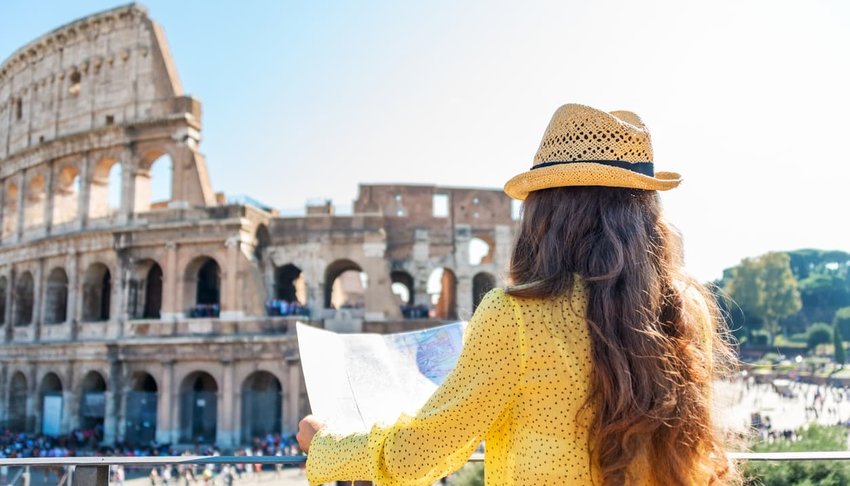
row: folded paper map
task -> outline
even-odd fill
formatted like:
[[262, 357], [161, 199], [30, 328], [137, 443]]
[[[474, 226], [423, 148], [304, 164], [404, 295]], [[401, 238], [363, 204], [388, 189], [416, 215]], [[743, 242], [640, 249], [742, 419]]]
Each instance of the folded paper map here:
[[394, 334], [340, 334], [298, 323], [297, 328], [300, 356], [308, 394], [313, 415], [327, 423], [331, 430], [340, 433], [368, 431], [374, 423], [392, 423], [403, 413], [413, 414], [423, 405], [454, 367], [460, 354], [465, 323], [459, 322], [424, 330]]

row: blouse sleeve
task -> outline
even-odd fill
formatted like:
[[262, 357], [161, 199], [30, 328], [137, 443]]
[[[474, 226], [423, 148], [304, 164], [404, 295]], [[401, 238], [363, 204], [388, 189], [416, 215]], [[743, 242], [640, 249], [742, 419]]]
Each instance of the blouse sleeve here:
[[458, 469], [466, 462], [483, 439], [487, 431], [510, 402], [515, 398], [524, 369], [525, 339], [515, 302], [500, 289], [494, 289], [485, 296], [467, 327], [463, 349], [455, 368], [415, 416], [403, 415], [391, 426], [374, 425], [370, 432], [339, 436], [323, 429], [312, 439], [307, 462], [307, 476], [311, 484], [342, 480], [370, 480], [379, 486], [398, 485], [428, 485]]

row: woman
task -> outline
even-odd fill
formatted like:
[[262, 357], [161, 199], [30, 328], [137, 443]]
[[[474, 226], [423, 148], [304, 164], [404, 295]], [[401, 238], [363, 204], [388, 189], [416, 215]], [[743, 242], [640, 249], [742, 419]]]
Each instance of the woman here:
[[375, 425], [370, 433], [337, 436], [312, 416], [302, 420], [299, 441], [308, 455], [307, 475], [311, 482], [365, 479], [383, 484], [430, 484], [460, 467], [484, 439], [486, 484], [603, 485], [638, 484], [675, 485], [706, 484], [732, 481], [735, 475], [712, 417], [710, 391], [712, 382], [731, 355], [718, 329], [717, 309], [703, 288], [682, 273], [679, 238], [662, 216], [657, 191], [674, 188], [682, 181], [677, 173], [654, 171], [649, 132], [633, 112], [604, 112], [573, 103], [557, 110], [545, 133], [531, 170], [512, 178], [504, 188], [509, 196], [524, 201], [522, 221], [510, 266], [510, 287], [489, 292], [469, 323], [458, 366], [415, 417], [403, 416], [392, 426]]

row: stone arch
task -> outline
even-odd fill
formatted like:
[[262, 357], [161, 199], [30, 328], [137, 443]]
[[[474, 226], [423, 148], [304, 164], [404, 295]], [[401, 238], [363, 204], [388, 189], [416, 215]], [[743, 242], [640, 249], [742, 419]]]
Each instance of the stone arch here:
[[8, 279], [4, 276], [0, 276], [0, 326], [6, 324], [6, 296], [8, 291]]
[[25, 195], [24, 218], [24, 228], [31, 228], [41, 226], [45, 223], [44, 218], [46, 199], [46, 184], [45, 177], [41, 174], [36, 174], [29, 181]]
[[121, 162], [116, 158], [106, 157], [99, 160], [93, 168], [89, 190], [89, 203], [88, 214], [90, 219], [104, 218], [115, 214], [120, 208], [122, 193], [122, 174], [123, 168]]
[[84, 377], [80, 384], [79, 427], [84, 430], [93, 430], [98, 439], [102, 438], [105, 415], [105, 411], [107, 384], [102, 374], [94, 370], [90, 370]]
[[266, 371], [255, 371], [244, 380], [241, 390], [242, 404], [241, 430], [243, 443], [250, 443], [254, 437], [262, 437], [268, 434], [280, 434], [282, 430], [282, 386], [277, 377]]
[[306, 284], [303, 277], [303, 271], [291, 262], [280, 267], [275, 267], [274, 278], [275, 299], [291, 303], [306, 304]]
[[445, 266], [432, 271], [428, 279], [428, 287], [427, 291], [430, 297], [431, 311], [435, 318], [445, 320], [454, 320], [458, 318], [457, 309], [457, 279], [453, 271]]
[[25, 271], [20, 276], [17, 281], [13, 303], [13, 310], [14, 314], [13, 321], [13, 326], [26, 326], [31, 324], [33, 320], [34, 310], [34, 281], [32, 275], [29, 271]]
[[129, 381], [129, 389], [126, 393], [125, 426], [125, 441], [131, 445], [148, 445], [155, 441], [156, 436], [158, 401], [158, 386], [152, 375], [144, 371], [134, 372]]
[[78, 207], [80, 178], [77, 166], [69, 163], [60, 167], [55, 177], [55, 182], [52, 220], [54, 225], [66, 223], [73, 221], [77, 217]]
[[359, 308], [365, 306], [365, 289], [368, 285], [368, 275], [363, 272], [362, 267], [354, 261], [346, 259], [342, 259], [332, 262], [325, 270], [325, 308]]
[[180, 443], [214, 444], [216, 440], [217, 426], [217, 410], [218, 386], [216, 381], [209, 373], [202, 371], [195, 371], [186, 376], [182, 381], [180, 387]]
[[218, 317], [221, 303], [221, 284], [222, 278], [220, 266], [216, 260], [209, 256], [203, 255], [195, 258], [190, 262], [185, 271], [184, 302], [193, 306], [190, 310], [190, 317]]
[[46, 283], [44, 310], [44, 324], [58, 324], [66, 322], [67, 318], [68, 289], [69, 279], [63, 267], [56, 267], [51, 270], [48, 276]]
[[469, 249], [468, 253], [469, 261], [469, 265], [473, 266], [489, 264], [493, 263], [495, 241], [488, 235], [476, 234], [469, 242]]
[[158, 148], [149, 151], [142, 156], [139, 167], [135, 172], [133, 178], [135, 200], [134, 209], [137, 213], [149, 211], [153, 209], [160, 209], [167, 208], [172, 199], [173, 189], [172, 191], [173, 158], [167, 150]]
[[18, 224], [18, 194], [19, 190], [16, 184], [11, 183], [6, 187], [4, 204], [3, 218], [2, 237], [7, 237], [15, 234]]
[[90, 265], [86, 270], [83, 281], [83, 298], [82, 319], [87, 322], [106, 321], [110, 319], [112, 282], [110, 269], [103, 263], [97, 262]]
[[29, 421], [27, 415], [27, 399], [29, 395], [28, 382], [23, 372], [17, 371], [13, 375], [10, 381], [8, 401], [8, 428], [14, 432], [29, 432]]
[[475, 311], [486, 293], [496, 287], [496, 278], [491, 274], [487, 272], [478, 272], [473, 278], [472, 284], [473, 300], [473, 312]]
[[60, 435], [62, 431], [61, 426], [64, 407], [64, 399], [63, 394], [64, 388], [61, 380], [57, 374], [53, 372], [48, 372], [42, 378], [38, 392], [38, 409], [40, 410], [41, 424], [40, 432], [44, 435], [54, 437]]
[[163, 272], [161, 267], [154, 259], [146, 258], [135, 263], [131, 275], [128, 291], [128, 315], [134, 319], [160, 319], [163, 295]]
[[394, 295], [398, 297], [400, 305], [405, 306], [413, 305], [415, 296], [414, 291], [414, 279], [411, 274], [403, 270], [391, 271], [391, 290]]

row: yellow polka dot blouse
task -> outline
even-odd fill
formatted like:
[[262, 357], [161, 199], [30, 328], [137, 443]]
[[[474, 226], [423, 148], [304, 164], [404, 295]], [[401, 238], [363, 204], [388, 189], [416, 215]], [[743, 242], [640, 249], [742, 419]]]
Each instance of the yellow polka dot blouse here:
[[571, 296], [553, 300], [513, 298], [500, 289], [494, 289], [486, 295], [468, 325], [463, 350], [455, 369], [415, 416], [402, 416], [392, 426], [375, 425], [369, 433], [341, 436], [325, 429], [316, 434], [310, 446], [306, 473], [311, 484], [340, 480], [370, 480], [379, 485], [430, 485], [464, 465], [481, 442], [485, 441], [485, 478], [488, 485], [530, 484], [543, 485], [572, 485], [599, 484], [598, 474], [591, 469], [588, 448], [589, 414], [576, 415], [587, 397], [591, 367], [591, 342], [585, 318], [586, 294], [579, 278]]

